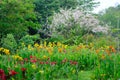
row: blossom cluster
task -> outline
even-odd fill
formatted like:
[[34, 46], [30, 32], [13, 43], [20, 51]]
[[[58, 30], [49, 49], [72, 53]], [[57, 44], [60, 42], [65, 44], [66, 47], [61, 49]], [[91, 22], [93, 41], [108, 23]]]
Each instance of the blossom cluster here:
[[54, 32], [61, 27], [64, 27], [71, 28], [75, 25], [77, 24], [82, 28], [86, 30], [96, 32], [94, 33], [99, 32], [107, 33], [108, 31], [108, 26], [104, 25], [105, 26], [101, 26], [99, 21], [100, 20], [96, 19], [96, 17], [89, 13], [86, 13], [80, 10], [81, 9], [76, 9], [72, 10], [74, 9], [65, 10], [61, 9], [59, 13], [56, 13], [54, 14], [51, 26], [52, 31]]
[[11, 52], [7, 49], [0, 47], [0, 53], [5, 53], [3, 54], [9, 55], [10, 53]]

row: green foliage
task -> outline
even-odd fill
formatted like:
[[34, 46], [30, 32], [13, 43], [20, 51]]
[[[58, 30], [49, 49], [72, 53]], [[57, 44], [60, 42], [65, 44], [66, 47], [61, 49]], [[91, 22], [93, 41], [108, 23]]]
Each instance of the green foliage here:
[[33, 45], [36, 40], [39, 39], [39, 35], [29, 36], [31, 35], [27, 35], [23, 37], [20, 39], [20, 40], [19, 44], [24, 43], [27, 47], [30, 43], [30, 45]]
[[1, 43], [2, 43], [2, 47], [9, 49], [11, 52], [15, 52], [15, 51], [17, 48], [17, 43], [13, 35], [11, 34], [6, 34], [8, 35], [4, 38], [2, 38]]
[[76, 7], [80, 7], [80, 9], [82, 5], [82, 9], [85, 10], [89, 11], [93, 10], [94, 7], [97, 6], [98, 3], [94, 2], [94, 0], [47, 0], [49, 1], [43, 0], [35, 0], [35, 3], [34, 1], [36, 8], [35, 6], [35, 10], [37, 13], [38, 21], [41, 23], [45, 24], [50, 16], [52, 16], [54, 12], [59, 12], [60, 7], [61, 8], [66, 9], [71, 9], [69, 8], [75, 9]]
[[[111, 28], [117, 28], [118, 24], [118, 18], [120, 21], [120, 5], [119, 5], [115, 7], [111, 7], [107, 9], [103, 12], [100, 12], [99, 15], [99, 19], [104, 22], [110, 25], [111, 26], [113, 27]], [[120, 22], [119, 24], [119, 29], [120, 27]]]
[[105, 60], [100, 60], [98, 64], [100, 66], [96, 67], [95, 73], [96, 79], [105, 80], [115, 80], [119, 79], [120, 75], [120, 71], [119, 73], [120, 68], [119, 64], [120, 56], [119, 54], [114, 54], [116, 55], [109, 55], [111, 56], [105, 55]]
[[[120, 4], [114, 7], [111, 7], [105, 10], [105, 12], [101, 12], [99, 15], [99, 19], [103, 22], [109, 25], [110, 27], [111, 25], [111, 32], [110, 32], [113, 37], [115, 38], [119, 38], [119, 42], [120, 40]], [[116, 43], [116, 45], [117, 45], [117, 44]], [[118, 43], [118, 45], [119, 45], [119, 44]]]
[[51, 36], [52, 37], [47, 40], [49, 42], [61, 42], [61, 43], [66, 39], [61, 35], [55, 35], [55, 34]]
[[66, 9], [64, 8], [68, 9], [73, 8], [73, 9], [77, 7], [79, 3], [78, 2], [77, 0], [61, 0], [63, 1], [59, 0], [60, 2], [60, 7]]
[[117, 43], [114, 37], [110, 36], [100, 36], [102, 37], [98, 37], [92, 41], [94, 41], [94, 46], [95, 44], [96, 48], [99, 48], [103, 46], [105, 47], [107, 45], [113, 45], [114, 47], [118, 47], [116, 46], [117, 44]]
[[46, 22], [48, 17], [53, 15], [54, 11], [58, 11], [59, 9], [59, 4], [58, 0], [47, 0], [49, 1], [43, 0], [35, 0], [34, 5], [35, 3], [36, 8], [35, 6], [35, 10], [37, 13], [37, 17], [39, 22], [43, 24], [45, 24], [45, 22]]
[[28, 26], [30, 26], [34, 27], [39, 26], [36, 24], [38, 23], [32, 22], [36, 20], [36, 15], [34, 11], [34, 7], [35, 7], [33, 3], [33, 0], [28, 1], [30, 0], [4, 0], [0, 1], [0, 24], [1, 22], [0, 27], [0, 33], [5, 33], [3, 34], [12, 33], [15, 35], [18, 34], [22, 34], [22, 32], [26, 31]]

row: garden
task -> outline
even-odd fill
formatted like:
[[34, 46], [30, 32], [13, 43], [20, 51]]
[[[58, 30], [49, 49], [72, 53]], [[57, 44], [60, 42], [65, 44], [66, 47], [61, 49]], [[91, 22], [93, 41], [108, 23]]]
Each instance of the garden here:
[[[74, 0], [68, 0], [68, 2], [64, 1], [56, 0], [52, 1], [40, 0], [19, 0], [21, 1], [15, 0], [4, 0], [0, 2], [0, 80], [119, 80], [120, 78], [120, 33], [120, 5], [106, 9], [106, 11], [102, 13], [96, 14], [92, 13], [93, 8], [99, 4], [93, 0], [78, 0], [72, 1]], [[85, 4], [90, 3], [87, 5]]]

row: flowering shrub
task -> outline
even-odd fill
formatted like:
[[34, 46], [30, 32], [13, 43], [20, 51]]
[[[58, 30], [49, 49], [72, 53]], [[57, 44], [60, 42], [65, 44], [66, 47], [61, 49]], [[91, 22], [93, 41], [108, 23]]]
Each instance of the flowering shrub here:
[[[106, 26], [101, 26], [99, 22], [99, 20], [98, 20], [92, 15], [88, 13], [85, 13], [78, 9], [74, 9], [73, 11], [73, 9], [65, 10], [61, 9], [59, 13], [56, 13], [54, 14], [52, 22], [51, 27], [52, 32], [58, 32], [60, 33], [65, 30], [68, 32], [72, 29], [74, 30], [76, 26], [77, 27], [76, 25], [78, 25], [79, 28], [76, 29], [79, 29], [81, 28], [88, 31], [96, 32], [94, 33], [99, 32], [107, 33], [108, 31], [108, 27]], [[65, 35], [64, 32], [63, 35]]]

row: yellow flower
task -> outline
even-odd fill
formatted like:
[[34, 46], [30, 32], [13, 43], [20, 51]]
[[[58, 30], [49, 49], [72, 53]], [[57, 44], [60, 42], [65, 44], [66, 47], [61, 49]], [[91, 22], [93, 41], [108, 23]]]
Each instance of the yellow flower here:
[[19, 60], [23, 60], [23, 58], [19, 56], [18, 59]]
[[17, 55], [13, 55], [12, 57], [16, 60], [23, 60], [23, 58]]
[[58, 48], [58, 52], [60, 52], [60, 54], [63, 50], [63, 48]]
[[105, 55], [103, 53], [101, 56], [102, 61], [103, 60], [105, 59]]
[[39, 73], [43, 74], [45, 72], [43, 70], [39, 70]]
[[47, 59], [47, 56], [45, 55], [44, 54], [43, 59]]
[[62, 48], [66, 49], [67, 47], [67, 45], [63, 45], [62, 43]]
[[47, 43], [48, 42], [44, 41], [44, 47], [46, 47]]
[[56, 46], [57, 45], [53, 42], [52, 44], [54, 48]]
[[52, 55], [53, 51], [53, 47], [48, 47], [47, 50], [50, 55]]
[[11, 56], [15, 59], [17, 59], [17, 55], [15, 55]]
[[1, 51], [5, 48], [0, 48], [0, 52]]
[[32, 66], [33, 69], [36, 69], [37, 67], [34, 63]]
[[66, 49], [68, 46], [69, 45], [65, 45], [64, 48]]
[[38, 47], [39, 45], [40, 44], [36, 43], [35, 42], [34, 47]]
[[110, 49], [108, 48], [110, 47], [105, 45], [105, 49]]
[[60, 47], [62, 44], [59, 42], [57, 42], [57, 46]]
[[32, 50], [32, 49], [31, 45], [28, 45], [28, 49], [31, 50]]
[[50, 41], [48, 44], [49, 47], [52, 47], [52, 43]]
[[11, 54], [10, 53], [8, 49], [4, 49], [3, 52], [7, 55]]

